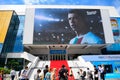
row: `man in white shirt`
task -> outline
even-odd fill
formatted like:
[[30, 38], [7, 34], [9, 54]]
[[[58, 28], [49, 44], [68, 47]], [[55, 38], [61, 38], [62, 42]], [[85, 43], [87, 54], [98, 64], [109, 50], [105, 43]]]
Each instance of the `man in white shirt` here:
[[16, 75], [16, 72], [13, 67], [10, 72], [11, 80], [15, 80], [14, 79]]
[[88, 28], [87, 25], [85, 24], [87, 24], [85, 20], [85, 15], [81, 12], [79, 11], [81, 10], [74, 9], [72, 10], [70, 10], [68, 14], [68, 18], [69, 24], [71, 28], [74, 32], [76, 35], [76, 37], [72, 38], [69, 43], [70, 44], [95, 44], [93, 43], [97, 44], [101, 44], [105, 42], [99, 37], [89, 30], [89, 26]]
[[42, 76], [40, 75], [41, 71], [42, 70], [38, 69], [36, 74], [34, 76], [34, 80], [42, 80]]
[[21, 72], [20, 79], [23, 80], [27, 80], [28, 78], [27, 74], [28, 68], [26, 65], [25, 70], [24, 68]]

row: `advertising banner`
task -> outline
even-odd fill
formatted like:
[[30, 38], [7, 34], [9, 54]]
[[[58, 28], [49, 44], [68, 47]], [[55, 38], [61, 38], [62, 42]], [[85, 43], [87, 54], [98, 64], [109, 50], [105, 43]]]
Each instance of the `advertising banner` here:
[[99, 9], [73, 9], [55, 8], [47, 9], [49, 8], [42, 9], [44, 8], [38, 9], [40, 8], [36, 8], [35, 11], [34, 19], [34, 23], [33, 44], [104, 44], [105, 42], [103, 27], [101, 15], [101, 13]]

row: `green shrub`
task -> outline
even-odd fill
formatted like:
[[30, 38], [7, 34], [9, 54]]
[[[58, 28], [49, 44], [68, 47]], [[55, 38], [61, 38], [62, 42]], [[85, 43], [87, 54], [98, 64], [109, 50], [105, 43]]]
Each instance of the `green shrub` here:
[[10, 74], [10, 72], [11, 70], [6, 68], [0, 67], [0, 71], [3, 71], [5, 75], [6, 74]]

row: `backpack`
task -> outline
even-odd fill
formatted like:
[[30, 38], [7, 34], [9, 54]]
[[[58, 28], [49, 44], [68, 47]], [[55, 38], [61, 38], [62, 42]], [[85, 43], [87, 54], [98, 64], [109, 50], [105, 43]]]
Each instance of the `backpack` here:
[[83, 77], [85, 77], [86, 76], [86, 72], [84, 71], [83, 73]]
[[59, 74], [59, 76], [63, 76], [64, 70], [62, 69], [60, 69]]
[[51, 79], [51, 74], [52, 73], [48, 72], [45, 74], [45, 78], [46, 80]]
[[19, 77], [21, 74], [21, 69], [18, 74]]
[[68, 75], [68, 73], [67, 75], [68, 70], [63, 68], [61, 70], [60, 68], [59, 75], [60, 77], [64, 77]]
[[25, 71], [26, 70], [20, 70], [18, 74], [19, 78], [21, 74], [21, 71], [23, 75]]
[[47, 67], [46, 69], [44, 69], [43, 73], [44, 71], [44, 78], [45, 76], [48, 71]]

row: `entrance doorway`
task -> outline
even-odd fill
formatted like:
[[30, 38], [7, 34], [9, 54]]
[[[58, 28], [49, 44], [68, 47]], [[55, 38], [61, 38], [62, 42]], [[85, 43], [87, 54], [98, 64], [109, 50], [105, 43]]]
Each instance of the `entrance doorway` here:
[[66, 60], [66, 54], [50, 54], [50, 60]]

